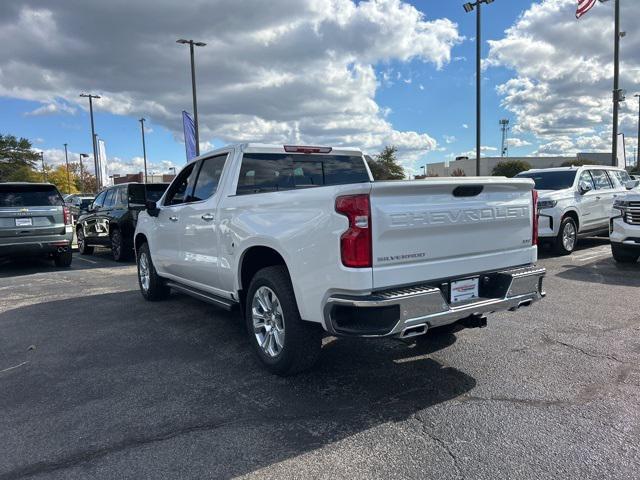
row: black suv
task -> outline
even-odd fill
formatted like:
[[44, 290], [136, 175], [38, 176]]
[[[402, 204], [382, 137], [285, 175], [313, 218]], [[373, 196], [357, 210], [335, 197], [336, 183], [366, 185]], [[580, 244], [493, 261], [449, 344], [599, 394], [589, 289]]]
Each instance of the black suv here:
[[133, 239], [139, 211], [145, 208], [146, 201], [158, 201], [168, 186], [168, 184], [153, 184], [129, 183], [110, 187], [98, 194], [86, 213], [81, 215], [77, 222], [76, 229], [78, 248], [81, 254], [86, 255], [92, 254], [95, 246], [111, 247], [113, 258], [117, 261], [124, 261], [133, 257]]

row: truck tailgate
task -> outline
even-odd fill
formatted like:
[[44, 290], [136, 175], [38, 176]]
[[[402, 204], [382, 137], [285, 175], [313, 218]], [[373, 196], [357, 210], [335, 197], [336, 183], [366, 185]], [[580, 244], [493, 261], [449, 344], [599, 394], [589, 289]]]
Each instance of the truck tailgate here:
[[373, 263], [373, 285], [375, 289], [464, 276], [536, 262], [537, 248], [532, 243], [533, 213], [532, 195], [533, 183], [527, 179], [476, 178], [439, 179], [403, 182], [373, 182], [370, 196], [371, 200]]

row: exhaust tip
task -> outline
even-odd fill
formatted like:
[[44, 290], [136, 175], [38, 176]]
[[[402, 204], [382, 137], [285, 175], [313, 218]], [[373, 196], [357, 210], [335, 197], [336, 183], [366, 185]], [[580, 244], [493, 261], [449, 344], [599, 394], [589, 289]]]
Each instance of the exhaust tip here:
[[428, 328], [427, 324], [420, 325], [409, 327], [403, 330], [399, 338], [408, 338], [426, 334]]

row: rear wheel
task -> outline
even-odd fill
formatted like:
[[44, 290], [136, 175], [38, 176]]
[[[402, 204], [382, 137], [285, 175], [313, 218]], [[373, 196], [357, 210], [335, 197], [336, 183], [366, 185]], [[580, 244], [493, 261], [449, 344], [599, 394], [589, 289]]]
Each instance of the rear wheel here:
[[114, 260], [119, 262], [128, 260], [131, 254], [131, 250], [126, 243], [120, 230], [116, 228], [112, 231], [110, 236], [111, 242], [111, 249]]
[[78, 249], [81, 255], [89, 255], [93, 253], [95, 247], [87, 245], [84, 233], [82, 228], [78, 228], [76, 233], [77, 239]]
[[639, 253], [629, 251], [620, 246], [615, 243], [611, 243], [611, 247], [613, 256], [615, 261], [619, 263], [636, 263], [640, 255]]
[[137, 265], [139, 286], [142, 294], [145, 299], [151, 301], [156, 301], [164, 299], [168, 297], [170, 293], [170, 289], [166, 284], [163, 278], [158, 275], [151, 259], [149, 248], [147, 243], [143, 243], [138, 250], [137, 255]]
[[251, 344], [261, 363], [271, 372], [283, 376], [291, 375], [312, 367], [318, 359], [321, 351], [322, 333], [320, 326], [301, 320], [288, 272], [284, 266], [271, 266], [259, 270], [251, 281], [247, 294], [245, 312], [246, 322]]
[[562, 221], [560, 227], [559, 232], [554, 245], [556, 252], [562, 255], [569, 255], [574, 251], [577, 243], [578, 228], [574, 219], [570, 217], [565, 217]]
[[71, 266], [72, 262], [72, 253], [70, 249], [63, 252], [57, 252], [54, 256], [54, 262], [56, 267], [60, 267], [67, 268]]

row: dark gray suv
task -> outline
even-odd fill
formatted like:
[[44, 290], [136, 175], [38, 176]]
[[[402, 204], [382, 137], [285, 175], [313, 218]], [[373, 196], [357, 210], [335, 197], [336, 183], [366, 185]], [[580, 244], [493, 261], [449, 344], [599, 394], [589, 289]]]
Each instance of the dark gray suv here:
[[62, 196], [54, 185], [42, 183], [0, 183], [0, 257], [33, 256], [43, 255], [53, 258], [57, 267], [70, 267], [72, 260], [71, 244], [73, 233], [69, 209], [64, 204]]

